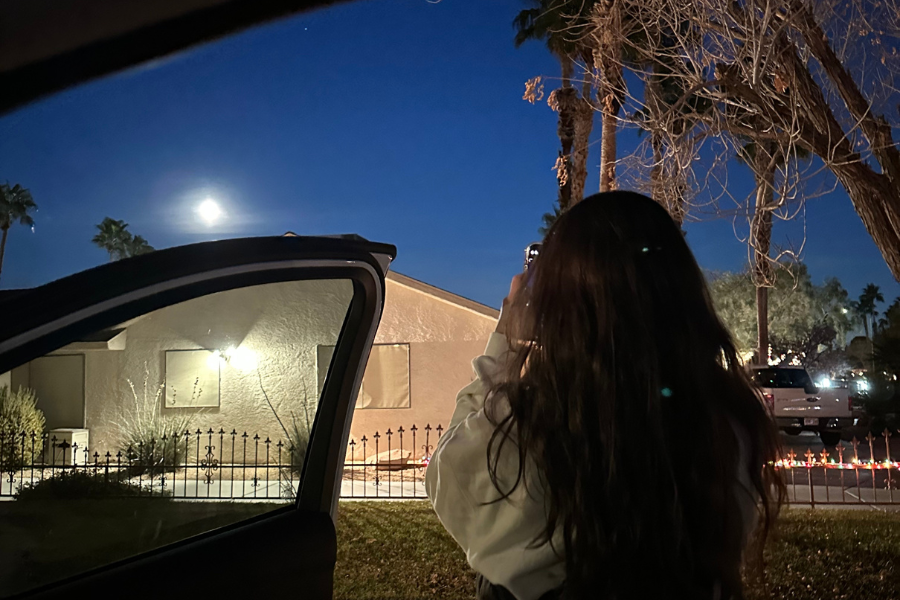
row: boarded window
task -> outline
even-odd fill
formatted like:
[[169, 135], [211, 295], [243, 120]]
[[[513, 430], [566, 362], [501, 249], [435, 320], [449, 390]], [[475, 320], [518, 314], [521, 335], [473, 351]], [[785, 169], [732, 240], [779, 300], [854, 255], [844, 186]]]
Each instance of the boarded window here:
[[[369, 358], [356, 404], [356, 409], [395, 408], [410, 408], [409, 344], [381, 344], [373, 346]], [[318, 393], [321, 395], [334, 347], [330, 346], [317, 346]]]
[[28, 368], [28, 383], [16, 382], [17, 372], [12, 373], [15, 390], [20, 384], [34, 389], [37, 399], [37, 407], [43, 411], [46, 419], [46, 427], [48, 431], [57, 428], [82, 428], [85, 424], [84, 412], [85, 408], [84, 355], [57, 355], [38, 358], [30, 362]]

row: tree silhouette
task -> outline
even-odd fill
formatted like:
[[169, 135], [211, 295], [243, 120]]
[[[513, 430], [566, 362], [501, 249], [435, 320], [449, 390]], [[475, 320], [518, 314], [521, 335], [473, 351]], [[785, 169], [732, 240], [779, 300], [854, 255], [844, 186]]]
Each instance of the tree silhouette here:
[[155, 249], [140, 235], [134, 236], [128, 229], [129, 224], [122, 220], [115, 220], [107, 216], [97, 227], [98, 232], [91, 241], [96, 245], [108, 252], [110, 261], [118, 260], [150, 252]]
[[17, 223], [31, 227], [35, 226], [34, 221], [30, 213], [38, 209], [29, 190], [18, 184], [11, 186], [6, 183], [0, 185], [0, 231], [2, 235], [0, 239], [0, 272], [2, 268], [9, 231], [12, 225]]

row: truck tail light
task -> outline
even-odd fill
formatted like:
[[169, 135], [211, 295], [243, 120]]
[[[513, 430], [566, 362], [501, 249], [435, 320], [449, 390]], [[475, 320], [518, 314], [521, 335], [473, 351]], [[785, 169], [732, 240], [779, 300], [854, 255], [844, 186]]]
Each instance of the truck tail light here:
[[764, 396], [765, 402], [770, 411], [774, 412], [775, 403], [774, 400], [774, 395], [770, 393], [766, 393]]
[[853, 396], [851, 395], [852, 396], [848, 396], [848, 410], [852, 412], [853, 408], [854, 401], [853, 400]]

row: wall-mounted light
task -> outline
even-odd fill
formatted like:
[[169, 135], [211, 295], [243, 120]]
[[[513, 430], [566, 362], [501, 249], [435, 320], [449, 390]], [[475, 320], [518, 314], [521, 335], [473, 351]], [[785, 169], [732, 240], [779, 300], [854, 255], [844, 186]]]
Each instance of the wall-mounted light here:
[[227, 349], [224, 354], [227, 362], [229, 365], [244, 373], [251, 371], [257, 368], [258, 362], [256, 352], [249, 348], [245, 347], [236, 347], [232, 346]]
[[221, 366], [228, 365], [244, 373], [249, 372], [257, 368], [258, 361], [256, 352], [249, 348], [231, 346], [223, 351], [214, 349], [207, 360], [207, 364], [210, 369], [215, 370]]

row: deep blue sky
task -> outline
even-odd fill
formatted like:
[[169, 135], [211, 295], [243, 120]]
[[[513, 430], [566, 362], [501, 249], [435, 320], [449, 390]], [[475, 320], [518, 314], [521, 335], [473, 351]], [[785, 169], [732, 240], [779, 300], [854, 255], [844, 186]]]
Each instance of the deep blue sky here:
[[[354, 3], [273, 24], [168, 60], [84, 86], [0, 118], [0, 179], [30, 187], [40, 208], [34, 233], [21, 226], [12, 229], [0, 288], [31, 287], [103, 262], [107, 255], [89, 242], [104, 216], [123, 219], [158, 248], [217, 238], [280, 234], [290, 229], [300, 234], [358, 233], [370, 239], [394, 243], [400, 248], [395, 270], [496, 307], [520, 266], [524, 245], [536, 240], [540, 217], [555, 199], [555, 178], [551, 169], [557, 149], [555, 116], [544, 103], [533, 106], [521, 100], [524, 81], [537, 74], [555, 76], [558, 66], [538, 43], [514, 49], [510, 22], [521, 4], [518, 0], [475, 2], [468, 0], [384, 0]], [[889, 302], [900, 291], [842, 190], [808, 202], [805, 259], [816, 282], [837, 275], [854, 297], [870, 281], [881, 285]], [[730, 218], [688, 225], [688, 238], [703, 268], [735, 271], [747, 263], [746, 247], [736, 238]], [[192, 210], [208, 195], [223, 204], [229, 218], [211, 230], [200, 223]], [[731, 175], [736, 194], [752, 188], [748, 173], [736, 166]], [[775, 238], [800, 240], [802, 227], [778, 224]], [[634, 136], [627, 132], [620, 137], [620, 149], [634, 147]], [[587, 190], [597, 188], [596, 169], [592, 167]]]

